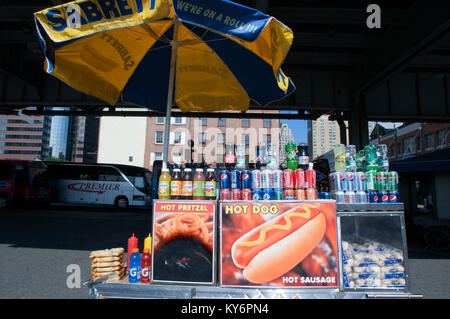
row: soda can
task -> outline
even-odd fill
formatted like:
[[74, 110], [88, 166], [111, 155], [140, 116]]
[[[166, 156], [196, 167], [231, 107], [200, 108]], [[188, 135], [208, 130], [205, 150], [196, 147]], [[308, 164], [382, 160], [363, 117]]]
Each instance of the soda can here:
[[294, 173], [294, 178], [295, 182], [294, 187], [297, 189], [304, 188], [305, 186], [305, 173], [303, 169], [296, 169]]
[[283, 172], [282, 188], [288, 188], [290, 189], [294, 188], [294, 171], [291, 169], [286, 169]]
[[316, 188], [316, 171], [313, 169], [307, 169], [305, 172], [305, 188]]
[[378, 192], [374, 191], [370, 191], [369, 194], [369, 202], [372, 203], [378, 203]]
[[283, 200], [283, 189], [281, 188], [277, 188], [275, 189], [274, 190], [274, 194], [273, 192], [274, 197], [273, 200]]
[[398, 191], [388, 191], [388, 202], [391, 203], [397, 203], [398, 201], [398, 197], [399, 195]]
[[367, 194], [365, 191], [357, 191], [356, 194], [356, 203], [368, 203]]
[[252, 192], [252, 199], [255, 200], [262, 200], [263, 198], [263, 193], [261, 189], [259, 188], [257, 189], [253, 189]]
[[273, 183], [271, 186], [271, 187], [276, 189], [281, 188], [279, 189], [283, 188], [283, 171], [281, 170], [274, 170], [273, 172], [272, 170], [272, 175]]
[[231, 187], [231, 181], [230, 172], [227, 170], [223, 170], [221, 171], [220, 172], [220, 188], [223, 189], [230, 189]]
[[246, 189], [242, 189], [241, 194], [241, 199], [244, 200], [252, 200], [252, 190], [248, 188], [244, 188]]
[[378, 203], [388, 203], [389, 201], [388, 192], [386, 191], [378, 191]]
[[377, 185], [376, 190], [380, 192], [381, 191], [387, 191], [386, 183], [387, 177], [387, 173], [385, 172], [377, 172], [376, 175], [376, 181]]
[[343, 173], [339, 172], [334, 172], [329, 175], [330, 187], [331, 190], [335, 192], [342, 191], [344, 191], [345, 183], [345, 177]]
[[350, 204], [352, 204], [357, 203], [356, 199], [356, 195], [355, 191], [347, 191], [343, 194], [345, 194], [345, 203]]
[[335, 193], [334, 191], [334, 196], [333, 196], [336, 201], [336, 203], [345, 203], [345, 193], [342, 191], [336, 191]]
[[271, 170], [267, 169], [266, 169], [262, 171], [261, 178], [261, 186], [263, 189], [267, 189], [272, 188], [273, 182], [273, 175]]
[[297, 200], [302, 200], [302, 201], [306, 199], [306, 195], [304, 190], [303, 188], [299, 188], [294, 191], [294, 199]]
[[239, 170], [232, 170], [230, 174], [231, 176], [231, 189], [240, 189], [241, 187], [241, 174]]
[[220, 192], [220, 200], [231, 200], [231, 193], [230, 189], [226, 188], [227, 189], [221, 189]]
[[252, 189], [261, 189], [261, 171], [259, 170], [253, 170], [251, 173]]
[[241, 190], [239, 189], [232, 189], [231, 192], [231, 199], [234, 200], [239, 200], [243, 199], [241, 197]]
[[320, 195], [320, 197], [318, 198], [323, 199], [331, 199], [331, 195], [330, 192], [321, 192]]
[[371, 191], [376, 191], [377, 189], [377, 182], [376, 175], [374, 171], [368, 171], [365, 173], [366, 183], [366, 190], [370, 192]]
[[294, 200], [295, 198], [295, 196], [294, 189], [290, 188], [286, 188], [283, 193], [283, 199], [286, 200]]
[[270, 188], [265, 188], [267, 189], [263, 189], [263, 200], [272, 200], [274, 197], [274, 193], [272, 189]]
[[355, 174], [356, 190], [359, 191], [366, 191], [366, 180], [365, 173], [363, 172], [356, 172]]
[[345, 183], [344, 190], [348, 192], [353, 192], [356, 190], [356, 186], [355, 173], [353, 172], [345, 172], [344, 175], [345, 179]]
[[241, 188], [244, 189], [250, 189], [252, 188], [251, 173], [249, 170], [242, 170], [241, 173]]
[[307, 188], [306, 191], [306, 200], [316, 200], [317, 198], [317, 193], [315, 188]]
[[398, 193], [398, 173], [394, 171], [390, 171], [388, 172], [387, 173], [387, 191], [397, 191]]

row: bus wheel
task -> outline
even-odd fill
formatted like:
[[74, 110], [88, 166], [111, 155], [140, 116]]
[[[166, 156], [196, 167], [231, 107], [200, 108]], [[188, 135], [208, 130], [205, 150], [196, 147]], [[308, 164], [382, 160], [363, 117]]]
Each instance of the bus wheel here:
[[117, 197], [115, 201], [115, 206], [121, 209], [127, 208], [128, 206], [128, 199], [126, 197], [120, 196], [121, 197]]

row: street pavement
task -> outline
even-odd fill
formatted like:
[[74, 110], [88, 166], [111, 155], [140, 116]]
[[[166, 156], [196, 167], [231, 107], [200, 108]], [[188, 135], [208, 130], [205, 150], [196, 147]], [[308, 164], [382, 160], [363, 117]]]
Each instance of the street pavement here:
[[[0, 209], [0, 222], [0, 299], [88, 299], [88, 288], [82, 284], [90, 278], [90, 265], [89, 252], [93, 250], [117, 247], [127, 247], [127, 239], [134, 233], [139, 239], [139, 247], [142, 252], [144, 239], [151, 230], [151, 211], [144, 209], [136, 209], [118, 210], [113, 208], [69, 207], [51, 207], [44, 209], [13, 209]], [[422, 295], [424, 299], [450, 299], [450, 273], [450, 252], [443, 254], [430, 253], [417, 236], [411, 236], [415, 242], [408, 242], [409, 250], [409, 265], [410, 293]], [[73, 276], [79, 270], [80, 278], [80, 286]]]

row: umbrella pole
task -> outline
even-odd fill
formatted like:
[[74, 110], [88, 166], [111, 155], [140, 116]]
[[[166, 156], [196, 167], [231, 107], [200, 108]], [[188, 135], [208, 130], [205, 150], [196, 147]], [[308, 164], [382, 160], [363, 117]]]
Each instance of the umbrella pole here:
[[163, 168], [168, 168], [168, 153], [170, 133], [171, 111], [173, 100], [173, 93], [175, 82], [175, 77], [176, 59], [178, 43], [177, 42], [178, 20], [174, 18], [174, 24], [173, 39], [171, 42], [171, 46], [172, 50], [171, 55], [171, 60], [169, 78], [168, 93], [165, 126], [164, 140], [163, 155]]

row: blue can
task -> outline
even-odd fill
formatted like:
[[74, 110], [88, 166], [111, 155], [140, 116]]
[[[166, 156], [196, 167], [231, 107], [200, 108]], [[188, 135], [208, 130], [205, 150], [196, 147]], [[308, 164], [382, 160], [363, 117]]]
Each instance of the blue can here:
[[220, 189], [230, 189], [231, 187], [231, 181], [230, 172], [227, 170], [224, 170], [220, 171]]
[[397, 203], [398, 201], [399, 194], [398, 191], [389, 191], [388, 194], [388, 199], [389, 203]]
[[374, 191], [370, 191], [369, 194], [369, 199], [370, 203], [378, 203], [378, 192]]
[[263, 191], [260, 189], [253, 189], [252, 192], [252, 199], [255, 200], [262, 200], [263, 198]]
[[378, 191], [378, 203], [387, 203], [389, 202], [389, 198], [388, 193], [387, 191]]
[[283, 189], [279, 188], [275, 189], [274, 190], [274, 196], [273, 200], [283, 200]]
[[273, 200], [274, 196], [274, 192], [273, 189], [267, 188], [269, 189], [263, 189], [263, 200]]
[[251, 172], [248, 170], [242, 170], [241, 173], [241, 185], [242, 189], [251, 189], [252, 187], [252, 179]]
[[241, 174], [239, 170], [232, 170], [230, 174], [231, 176], [231, 189], [240, 189], [241, 187]]

